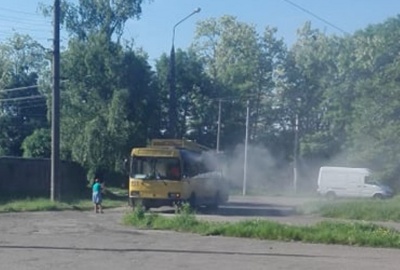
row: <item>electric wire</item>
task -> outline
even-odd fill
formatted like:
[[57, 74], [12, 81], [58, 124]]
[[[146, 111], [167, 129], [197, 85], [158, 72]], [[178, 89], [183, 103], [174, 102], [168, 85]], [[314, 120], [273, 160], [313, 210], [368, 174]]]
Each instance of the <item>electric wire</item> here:
[[27, 100], [43, 98], [45, 98], [45, 96], [43, 95], [33, 95], [31, 96], [18, 97], [12, 98], [6, 98], [0, 99], [0, 102], [8, 102], [12, 101]]
[[40, 106], [47, 105], [47, 99], [32, 99], [30, 100], [19, 100], [11, 102], [6, 104], [8, 106], [19, 106], [17, 107], [26, 106]]
[[29, 85], [31, 86], [18, 87], [14, 88], [4, 89], [0, 90], [0, 93], [11, 92], [26, 90], [37, 88], [40, 86], [38, 85]]
[[10, 9], [8, 8], [0, 7], [0, 12], [1, 10], [14, 13], [29, 15], [37, 15], [37, 13], [26, 12], [24, 11]]
[[350, 33], [346, 31], [332, 23], [318, 15], [303, 7], [289, 0], [281, 0], [289, 4], [306, 13], [310, 15], [324, 23], [339, 31], [344, 34], [348, 35]]

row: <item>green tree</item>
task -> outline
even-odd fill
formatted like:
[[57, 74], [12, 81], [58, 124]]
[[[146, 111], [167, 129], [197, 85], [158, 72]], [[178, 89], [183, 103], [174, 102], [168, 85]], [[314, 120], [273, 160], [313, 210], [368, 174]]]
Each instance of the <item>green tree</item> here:
[[[76, 2], [65, 0], [61, 3], [62, 17], [62, 23], [71, 35], [81, 40], [87, 40], [93, 34], [103, 33], [110, 40], [115, 34], [119, 41], [122, 36], [125, 24], [128, 19], [139, 19], [142, 11], [141, 6], [143, 0], [115, 0], [111, 1], [107, 0], [80, 0]], [[52, 16], [53, 7], [41, 3], [40, 7], [44, 15], [48, 17]]]
[[51, 152], [51, 139], [50, 132], [49, 128], [45, 129], [41, 128], [43, 129], [36, 129], [30, 136], [26, 137], [22, 144], [23, 154], [24, 157], [35, 158], [50, 158]]
[[224, 121], [223, 140], [224, 144], [233, 146], [242, 141], [244, 137], [244, 126], [246, 115], [245, 100], [250, 99], [251, 115], [251, 125], [250, 136], [251, 140], [258, 141], [263, 136], [257, 130], [264, 130], [270, 120], [268, 116], [271, 112], [272, 108], [271, 96], [275, 85], [273, 78], [274, 71], [281, 63], [285, 50], [283, 42], [275, 38], [276, 29], [267, 27], [262, 38], [257, 32], [255, 26], [237, 21], [235, 17], [229, 16], [224, 16], [218, 19], [213, 18], [199, 23], [196, 34], [196, 38], [193, 47], [200, 58], [205, 64], [205, 70], [210, 77], [219, 98], [235, 100], [235, 102], [225, 103], [223, 111]]
[[37, 42], [28, 36], [16, 34], [4, 43], [0, 45], [0, 52], [1, 56], [0, 65], [1, 74], [0, 85], [1, 89], [0, 94], [1, 104], [0, 122], [2, 126], [2, 132], [0, 136], [0, 147], [2, 155], [7, 155], [18, 156], [22, 155], [21, 145], [24, 139], [31, 134], [37, 128], [48, 127], [48, 122], [46, 118], [47, 111], [46, 102], [46, 97], [40, 90], [38, 86], [38, 81], [43, 71], [48, 65], [45, 49]]
[[91, 36], [88, 41], [84, 41], [76, 39], [71, 41], [69, 48], [63, 55], [62, 66], [63, 74], [69, 79], [62, 92], [63, 103], [62, 110], [62, 147], [64, 157], [72, 159], [82, 164], [93, 174], [99, 168], [106, 171], [121, 170], [120, 164], [124, 157], [128, 155], [132, 146], [145, 144], [147, 139], [158, 135], [158, 97], [156, 87], [152, 82], [153, 75], [147, 61], [146, 56], [134, 51], [131, 47], [123, 47], [117, 43], [111, 42], [103, 34]]
[[354, 116], [350, 130], [351, 138], [348, 143], [351, 150], [350, 158], [352, 162], [370, 167], [376, 171], [380, 179], [399, 187], [398, 175], [400, 171], [399, 160], [400, 149], [398, 144], [400, 127], [399, 117], [400, 113], [400, 104], [398, 98], [400, 91], [399, 77], [400, 63], [398, 56], [400, 49], [397, 41], [400, 37], [400, 16], [389, 19], [383, 23], [369, 26], [365, 30], [359, 31], [353, 37], [353, 42], [357, 45], [353, 52], [353, 64], [350, 68], [359, 75], [354, 90], [357, 96], [353, 105], [354, 109]]
[[[350, 108], [343, 103], [343, 93], [347, 89], [341, 89], [340, 83], [343, 78], [338, 76], [340, 51], [344, 49], [342, 40], [333, 36], [331, 37], [327, 36], [316, 29], [312, 29], [310, 23], [306, 23], [298, 32], [298, 39], [290, 51], [286, 67], [288, 82], [282, 89], [281, 98], [281, 108], [294, 135], [296, 114], [299, 120], [300, 142], [300, 153], [303, 158], [314, 159], [327, 159], [333, 157], [341, 148], [345, 140], [345, 115], [351, 115]], [[340, 109], [340, 118], [337, 113]], [[338, 94], [339, 91], [342, 95]]]
[[[63, 158], [77, 161], [89, 170], [89, 175], [93, 175], [98, 170], [109, 172], [121, 170], [120, 163], [129, 152], [132, 146], [144, 144], [148, 137], [155, 136], [159, 131], [158, 118], [158, 97], [151, 70], [147, 62], [147, 55], [142, 52], [134, 50], [129, 44], [123, 46], [120, 41], [126, 21], [130, 19], [136, 19], [140, 18], [142, 0], [119, 0], [113, 1], [99, 0], [81, 0], [77, 2], [66, 1], [62, 2], [62, 23], [71, 36], [67, 49], [62, 53], [61, 71], [66, 83], [62, 83], [61, 134], [61, 148]], [[45, 15], [50, 15], [52, 7], [42, 7]]]
[[[191, 139], [211, 147], [215, 146], [216, 127], [215, 106], [212, 102], [211, 98], [216, 96], [211, 85], [210, 79], [205, 72], [203, 64], [198, 58], [194, 51], [190, 50], [186, 52], [178, 49], [176, 53], [176, 69], [177, 73], [176, 80], [178, 120], [178, 137]], [[165, 83], [168, 72], [169, 59], [165, 54], [160, 57], [156, 64], [159, 85], [163, 110], [167, 112], [167, 101], [168, 89]], [[163, 128], [166, 129], [168, 120], [165, 116], [162, 120]]]

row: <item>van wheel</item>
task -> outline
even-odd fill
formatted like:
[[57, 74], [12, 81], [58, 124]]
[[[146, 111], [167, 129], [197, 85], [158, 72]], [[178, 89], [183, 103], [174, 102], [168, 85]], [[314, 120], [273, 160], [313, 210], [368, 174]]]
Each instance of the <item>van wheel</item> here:
[[378, 193], [376, 194], [374, 194], [373, 198], [376, 199], [383, 199], [383, 195]]
[[326, 196], [328, 200], [332, 200], [336, 199], [336, 195], [335, 192], [331, 191], [329, 191], [326, 195]]

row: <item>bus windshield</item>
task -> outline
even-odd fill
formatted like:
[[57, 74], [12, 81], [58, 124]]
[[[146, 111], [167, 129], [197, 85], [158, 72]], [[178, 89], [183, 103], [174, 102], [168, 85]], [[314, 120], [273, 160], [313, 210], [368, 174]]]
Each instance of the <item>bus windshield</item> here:
[[137, 179], [150, 180], [181, 180], [181, 171], [180, 160], [177, 158], [153, 157], [133, 157], [131, 161], [130, 173], [130, 177]]

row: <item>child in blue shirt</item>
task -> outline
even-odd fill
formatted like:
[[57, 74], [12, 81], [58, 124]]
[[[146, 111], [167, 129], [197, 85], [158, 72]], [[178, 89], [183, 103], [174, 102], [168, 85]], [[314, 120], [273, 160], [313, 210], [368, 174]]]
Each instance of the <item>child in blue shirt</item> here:
[[102, 206], [102, 187], [98, 178], [95, 178], [94, 183], [92, 187], [92, 198], [94, 205], [94, 212], [97, 213], [103, 213]]

